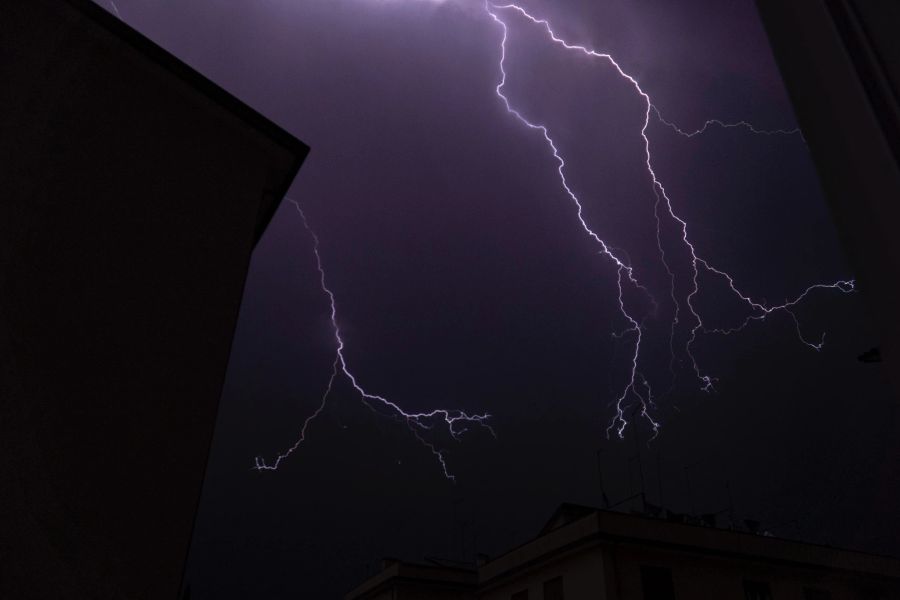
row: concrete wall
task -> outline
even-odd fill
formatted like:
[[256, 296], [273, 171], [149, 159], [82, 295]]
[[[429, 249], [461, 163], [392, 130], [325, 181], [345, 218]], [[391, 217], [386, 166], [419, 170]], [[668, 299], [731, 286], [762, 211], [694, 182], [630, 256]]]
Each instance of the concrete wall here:
[[528, 600], [543, 600], [543, 582], [558, 576], [563, 577], [565, 600], [646, 600], [642, 587], [640, 570], [642, 566], [671, 568], [675, 594], [677, 600], [745, 600], [743, 582], [747, 580], [769, 583], [775, 600], [805, 600], [804, 587], [830, 592], [832, 600], [892, 600], [900, 598], [900, 582], [879, 583], [871, 577], [864, 578], [858, 575], [808, 567], [774, 564], [770, 562], [671, 550], [660, 550], [648, 546], [606, 543], [574, 550], [549, 561], [541, 561], [513, 573], [488, 587], [477, 597], [481, 600], [509, 600], [515, 593], [528, 589]]
[[770, 583], [773, 597], [778, 600], [804, 600], [804, 586], [830, 592], [833, 600], [866, 600], [883, 596], [867, 596], [880, 587], [886, 598], [900, 598], [900, 589], [895, 581], [894, 586], [873, 584], [871, 578], [864, 579], [857, 575], [807, 567], [775, 564], [766, 561], [734, 558], [679, 551], [668, 551], [630, 545], [606, 546], [607, 559], [614, 563], [619, 596], [615, 600], [643, 600], [640, 569], [641, 565], [671, 568], [676, 597], [680, 600], [690, 599], [745, 600], [743, 582], [747, 580]]
[[[860, 290], [877, 324], [884, 373], [893, 384], [896, 399], [900, 397], [900, 251], [897, 224], [900, 220], [900, 88], [900, 5], [893, 0], [756, 0], [798, 118], [820, 176], [837, 227], [858, 280]], [[860, 531], [860, 541], [872, 548], [872, 537], [880, 533], [884, 542], [877, 551], [895, 552], [900, 513], [888, 499], [900, 498], [900, 481], [895, 472], [900, 461], [900, 436], [896, 436], [879, 464], [865, 465], [876, 478], [881, 489], [870, 505], [853, 508], [872, 513], [883, 531]], [[892, 423], [882, 425], [900, 432], [900, 412], [896, 412]]]
[[479, 600], [509, 600], [514, 593], [527, 589], [529, 600], [543, 600], [543, 583], [560, 575], [563, 579], [564, 592], [566, 600], [607, 600], [606, 586], [603, 555], [598, 547], [587, 551], [582, 551], [561, 555], [549, 561], [543, 561], [519, 572], [515, 576], [489, 587], [478, 595]]
[[0, 293], [0, 599], [177, 599], [247, 269], [261, 219], [293, 178], [305, 149], [283, 145], [222, 102], [194, 79], [181, 77], [118, 34], [126, 27], [84, 0], [3, 0], [0, 9]]
[[413, 583], [403, 583], [398, 586], [396, 590], [396, 596], [392, 597], [391, 600], [474, 600], [475, 597], [473, 593], [451, 589], [444, 589], [440, 584], [434, 585], [425, 585]]

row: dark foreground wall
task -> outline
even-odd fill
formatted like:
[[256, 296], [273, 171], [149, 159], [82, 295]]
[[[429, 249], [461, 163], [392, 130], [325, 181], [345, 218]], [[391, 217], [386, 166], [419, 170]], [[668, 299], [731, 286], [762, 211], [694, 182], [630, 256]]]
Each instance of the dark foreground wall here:
[[[815, 161], [839, 231], [859, 279], [860, 289], [879, 327], [881, 364], [895, 387], [895, 402], [900, 396], [900, 34], [900, 2], [884, 0], [757, 0], [775, 55]], [[887, 460], [877, 465], [864, 465], [883, 489], [875, 505], [858, 509], [873, 512], [885, 525], [885, 539], [900, 537], [900, 524], [896, 507], [888, 500], [900, 497], [900, 436], [896, 436]], [[848, 409], [852, 413], [856, 399], [848, 397]], [[893, 430], [900, 432], [900, 420], [894, 418]], [[848, 424], [848, 434], [854, 434], [853, 424]]]
[[861, 283], [862, 290], [882, 328], [882, 353], [900, 375], [900, 263], [900, 101], [900, 3], [881, 0], [756, 0], [802, 128], [819, 171], [837, 225]]
[[249, 259], [255, 243], [305, 156], [306, 148], [85, 0], [2, 0], [0, 8], [0, 598], [42, 598], [177, 598]]

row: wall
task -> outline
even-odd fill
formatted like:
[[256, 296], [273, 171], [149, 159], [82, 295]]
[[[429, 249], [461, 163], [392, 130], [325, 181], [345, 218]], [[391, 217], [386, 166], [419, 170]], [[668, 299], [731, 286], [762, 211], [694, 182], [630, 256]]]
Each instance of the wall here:
[[543, 600], [543, 582], [558, 576], [563, 576], [564, 593], [566, 600], [607, 600], [608, 597], [605, 590], [604, 563], [600, 549], [596, 547], [590, 550], [568, 553], [549, 561], [543, 561], [517, 574], [511, 579], [498, 583], [479, 594], [479, 600], [509, 600], [514, 593], [528, 588], [528, 600]]
[[279, 190], [286, 189], [302, 158], [302, 145], [284, 146], [187, 80], [178, 77], [91, 17], [91, 10], [117, 25], [106, 13], [84, 1], [6, 0], [0, 4], [0, 299], [0, 307], [0, 598], [176, 599], [178, 594], [246, 273], [261, 217]]
[[[620, 600], [643, 600], [640, 575], [640, 565], [668, 567], [672, 570], [676, 599], [691, 599], [744, 600], [743, 580], [769, 582], [775, 600], [804, 600], [803, 587], [809, 587], [831, 592], [833, 600], [865, 600], [867, 592], [874, 587], [858, 576], [847, 573], [797, 566], [780, 565], [757, 560], [737, 559], [723, 556], [705, 555], [683, 551], [663, 551], [650, 548], [624, 544], [607, 549], [613, 555], [621, 588]], [[900, 597], [900, 587], [894, 587], [889, 598]]]

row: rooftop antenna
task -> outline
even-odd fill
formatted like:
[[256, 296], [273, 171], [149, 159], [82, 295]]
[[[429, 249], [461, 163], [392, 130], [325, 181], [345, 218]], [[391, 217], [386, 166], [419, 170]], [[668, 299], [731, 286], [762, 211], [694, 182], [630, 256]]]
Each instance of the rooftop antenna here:
[[645, 493], [645, 488], [646, 490], [640, 447], [640, 441], [638, 413], [637, 405], [632, 414], [634, 426], [633, 428], [635, 437], [635, 449], [640, 481], [640, 495], [642, 512], [646, 513], [647, 509]]
[[459, 527], [460, 535], [460, 548], [462, 551], [462, 537], [465, 525], [462, 522], [462, 518], [458, 507], [463, 503], [463, 498], [458, 493], [451, 498], [451, 522], [448, 548], [447, 555], [451, 557], [455, 556], [456, 538], [456, 531]]
[[663, 484], [662, 479], [661, 456], [659, 447], [657, 447], [656, 459], [657, 465], [658, 494], [658, 498], [660, 507], [664, 507]]
[[692, 517], [696, 517], [696, 512], [694, 502], [690, 477], [689, 475], [690, 465], [684, 467], [685, 480], [686, 484], [688, 500], [689, 501], [690, 513]]
[[725, 483], [725, 488], [727, 493], [729, 505], [729, 514], [731, 522], [731, 528], [736, 531], [737, 525], [735, 518], [735, 514], [733, 498], [730, 485], [730, 481], [726, 480]]
[[459, 554], [460, 560], [465, 561], [467, 553], [466, 552], [466, 531], [468, 524], [468, 520], [462, 520], [460, 523], [460, 549]]
[[602, 449], [598, 449], [596, 453], [598, 474], [602, 503], [604, 509], [610, 509], [610, 503], [607, 495], [605, 489], [603, 478], [603, 470], [602, 466], [601, 457]]

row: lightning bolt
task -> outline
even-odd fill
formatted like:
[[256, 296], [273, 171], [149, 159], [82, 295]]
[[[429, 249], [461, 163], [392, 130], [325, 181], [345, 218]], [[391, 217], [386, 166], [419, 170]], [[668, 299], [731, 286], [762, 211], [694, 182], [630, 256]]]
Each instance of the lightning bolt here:
[[676, 124], [665, 119], [656, 106], [651, 106], [652, 110], [659, 121], [683, 137], [692, 138], [705, 133], [711, 126], [715, 126], [725, 129], [744, 129], [753, 134], [771, 136], [775, 136], [782, 135], [786, 136], [795, 135], [802, 135], [800, 128], [786, 129], [760, 129], [745, 120], [734, 122], [727, 122], [717, 119], [707, 119], [701, 127], [693, 131], [686, 131], [682, 129]]
[[329, 302], [329, 314], [335, 345], [335, 357], [331, 374], [316, 411], [306, 418], [295, 443], [277, 456], [271, 465], [259, 456], [255, 460], [254, 469], [261, 471], [277, 470], [282, 462], [300, 447], [306, 439], [308, 427], [324, 410], [337, 378], [341, 376], [347, 380], [366, 406], [377, 413], [377, 406], [406, 425], [416, 439], [434, 455], [447, 479], [455, 482], [455, 476], [450, 473], [443, 450], [439, 449], [435, 443], [427, 440], [424, 436], [438, 424], [442, 424], [454, 440], [467, 431], [466, 425], [477, 425], [485, 428], [494, 436], [494, 431], [488, 422], [490, 414], [469, 414], [460, 410], [437, 409], [427, 412], [407, 412], [394, 402], [381, 395], [370, 393], [363, 388], [349, 366], [344, 353], [345, 345], [338, 322], [336, 297], [328, 285], [320, 249], [319, 237], [311, 227], [304, 211], [296, 200], [288, 198], [298, 213], [305, 229], [312, 239], [321, 290]]
[[[758, 301], [741, 291], [732, 275], [714, 266], [699, 254], [688, 233], [688, 223], [676, 212], [672, 201], [654, 169], [648, 130], [652, 115], [680, 136], [694, 138], [714, 127], [743, 130], [757, 135], [802, 135], [799, 129], [759, 129], [747, 121], [729, 122], [709, 118], [699, 129], [688, 131], [665, 119], [636, 79], [625, 71], [612, 55], [567, 42], [556, 34], [548, 20], [536, 17], [517, 4], [495, 4], [485, 0], [484, 11], [501, 28], [499, 79], [494, 90], [507, 112], [526, 128], [541, 135], [554, 160], [561, 190], [572, 203], [581, 231], [598, 246], [600, 254], [612, 264], [616, 273], [618, 307], [626, 327], [612, 335], [618, 339], [631, 338], [634, 343], [629, 357], [628, 380], [614, 401], [615, 414], [606, 431], [622, 438], [629, 424], [624, 415], [630, 410], [648, 422], [656, 436], [661, 425], [651, 415], [655, 397], [651, 383], [640, 369], [644, 324], [626, 303], [626, 290], [632, 290], [644, 296], [656, 307], [657, 303], [647, 286], [640, 282], [626, 252], [613, 247], [598, 234], [585, 219], [583, 202], [568, 183], [566, 162], [547, 125], [532, 120], [516, 107], [506, 92], [509, 25], [501, 15], [511, 12], [542, 28], [552, 42], [570, 51], [604, 62], [632, 87], [645, 106], [643, 125], [637, 133], [643, 142], [645, 168], [655, 196], [654, 212], [657, 244], [661, 262], [669, 278], [670, 296], [674, 309], [670, 328], [669, 347], [671, 355], [669, 369], [674, 378], [676, 332], [686, 312], [691, 323], [683, 350], [701, 390], [714, 390], [714, 378], [703, 372], [691, 349], [700, 334], [730, 335], [740, 332], [752, 323], [782, 312], [792, 318], [799, 341], [817, 351], [824, 346], [824, 333], [818, 342], [808, 341], [793, 309], [815, 291], [824, 290], [852, 293], [856, 288], [853, 280], [811, 285], [796, 296], [780, 304], [770, 305]], [[303, 421], [297, 440], [270, 463], [257, 456], [253, 468], [259, 471], [274, 471], [305, 442], [309, 427], [324, 410], [338, 379], [346, 380], [364, 405], [376, 413], [388, 415], [405, 424], [416, 440], [433, 454], [447, 479], [455, 480], [448, 467], [444, 452], [428, 436], [438, 425], [456, 440], [472, 425], [483, 427], [495, 436], [487, 414], [469, 414], [460, 410], [437, 409], [427, 412], [408, 412], [387, 397], [366, 391], [350, 368], [345, 355], [345, 343], [340, 329], [335, 295], [328, 285], [318, 237], [298, 202], [288, 198], [295, 208], [307, 233], [312, 238], [321, 291], [328, 300], [335, 352], [331, 373], [316, 410]], [[724, 281], [730, 292], [746, 306], [749, 314], [736, 326], [725, 328], [707, 327], [694, 302], [700, 291], [700, 272], [708, 273]], [[681, 301], [676, 293], [676, 274], [668, 259], [662, 243], [663, 218], [671, 220], [680, 232], [680, 239], [690, 256], [690, 289]]]
[[[726, 128], [742, 128], [754, 134], [773, 135], [801, 134], [799, 129], [762, 130], [745, 121], [727, 123], [717, 119], [708, 119], [700, 129], [687, 131], [664, 119], [647, 92], [643, 90], [636, 78], [626, 72], [611, 54], [596, 51], [585, 46], [569, 43], [556, 34], [548, 20], [536, 17], [517, 4], [495, 4], [485, 1], [485, 11], [502, 30], [499, 67], [500, 80], [494, 91], [509, 113], [527, 128], [540, 132], [557, 164], [557, 172], [562, 189], [574, 204], [581, 227], [600, 247], [601, 254], [612, 261], [617, 273], [619, 308], [628, 325], [626, 332], [634, 334], [635, 343], [631, 358], [630, 379], [616, 401], [616, 414], [607, 431], [615, 430], [621, 438], [628, 424], [625, 418], [626, 402], [633, 396], [639, 403], [639, 414], [649, 422], [656, 435], [660, 425], [649, 415], [648, 406], [654, 404], [651, 385], [639, 370], [642, 336], [642, 326], [625, 305], [623, 298], [623, 273], [631, 286], [646, 290], [636, 279], [632, 267], [624, 263], [584, 220], [582, 202], [569, 186], [566, 176], [566, 163], [547, 125], [531, 121], [517, 109], [504, 91], [507, 79], [506, 63], [509, 25], [501, 16], [504, 12], [513, 12], [543, 29], [552, 42], [566, 49], [606, 63], [623, 79], [629, 83], [645, 105], [645, 115], [639, 134], [643, 142], [645, 165], [656, 199], [654, 210], [657, 228], [657, 243], [662, 263], [670, 279], [671, 295], [675, 310], [671, 326], [670, 344], [673, 354], [670, 370], [674, 372], [674, 344], [675, 331], [680, 321], [682, 306], [675, 294], [675, 274], [666, 258], [661, 239], [662, 223], [659, 211], [662, 204], [668, 218], [678, 225], [682, 242], [690, 254], [691, 271], [690, 282], [691, 288], [684, 300], [684, 305], [693, 322], [684, 349], [702, 391], [713, 390], [714, 379], [702, 371], [691, 349], [700, 332], [728, 334], [739, 332], [753, 321], [763, 320], [773, 313], [785, 312], [793, 319], [800, 341], [818, 351], [824, 345], [824, 335], [819, 343], [809, 342], [802, 334], [798, 320], [791, 309], [815, 290], [828, 289], [848, 293], [855, 291], [854, 280], [843, 280], [828, 284], [816, 284], [808, 287], [795, 298], [780, 305], [769, 306], [753, 299], [738, 288], [733, 277], [700, 256], [688, 233], [688, 224], [675, 210], [672, 201], [654, 169], [648, 130], [652, 114], [680, 135], [690, 138], [702, 134], [711, 126]], [[732, 293], [749, 309], [750, 315], [738, 326], [728, 329], [706, 328], [694, 302], [700, 290], [700, 274], [701, 270], [723, 279]]]
[[[547, 126], [531, 122], [519, 111], [513, 107], [511, 101], [503, 92], [507, 78], [505, 67], [507, 52], [508, 26], [493, 9], [516, 9], [536, 23], [541, 23], [518, 6], [514, 5], [496, 6], [486, 2], [485, 7], [488, 13], [502, 29], [500, 68], [501, 78], [495, 89], [496, 94], [503, 102], [508, 112], [529, 129], [537, 131], [543, 136], [557, 163], [557, 171], [561, 186], [576, 208], [576, 215], [581, 228], [600, 248], [600, 253], [610, 260], [616, 267], [619, 310], [629, 325], [619, 336], [631, 333], [634, 337], [634, 347], [630, 360], [630, 379], [615, 402], [617, 415], [609, 428], [618, 427], [617, 432], [621, 436], [627, 423], [624, 417], [625, 403], [632, 394], [640, 404], [642, 416], [648, 419], [655, 433], [660, 425], [649, 416], [648, 405], [653, 399], [651, 387], [638, 370], [643, 330], [640, 323], [629, 311], [625, 304], [624, 298], [623, 275], [630, 285], [648, 295], [649, 291], [636, 279], [633, 267], [623, 261], [590, 226], [586, 221], [583, 214], [584, 207], [579, 197], [569, 186], [565, 171], [566, 163], [551, 135]], [[553, 36], [554, 41], [558, 40], [547, 25], [547, 29]], [[645, 385], [639, 386], [639, 382]]]

